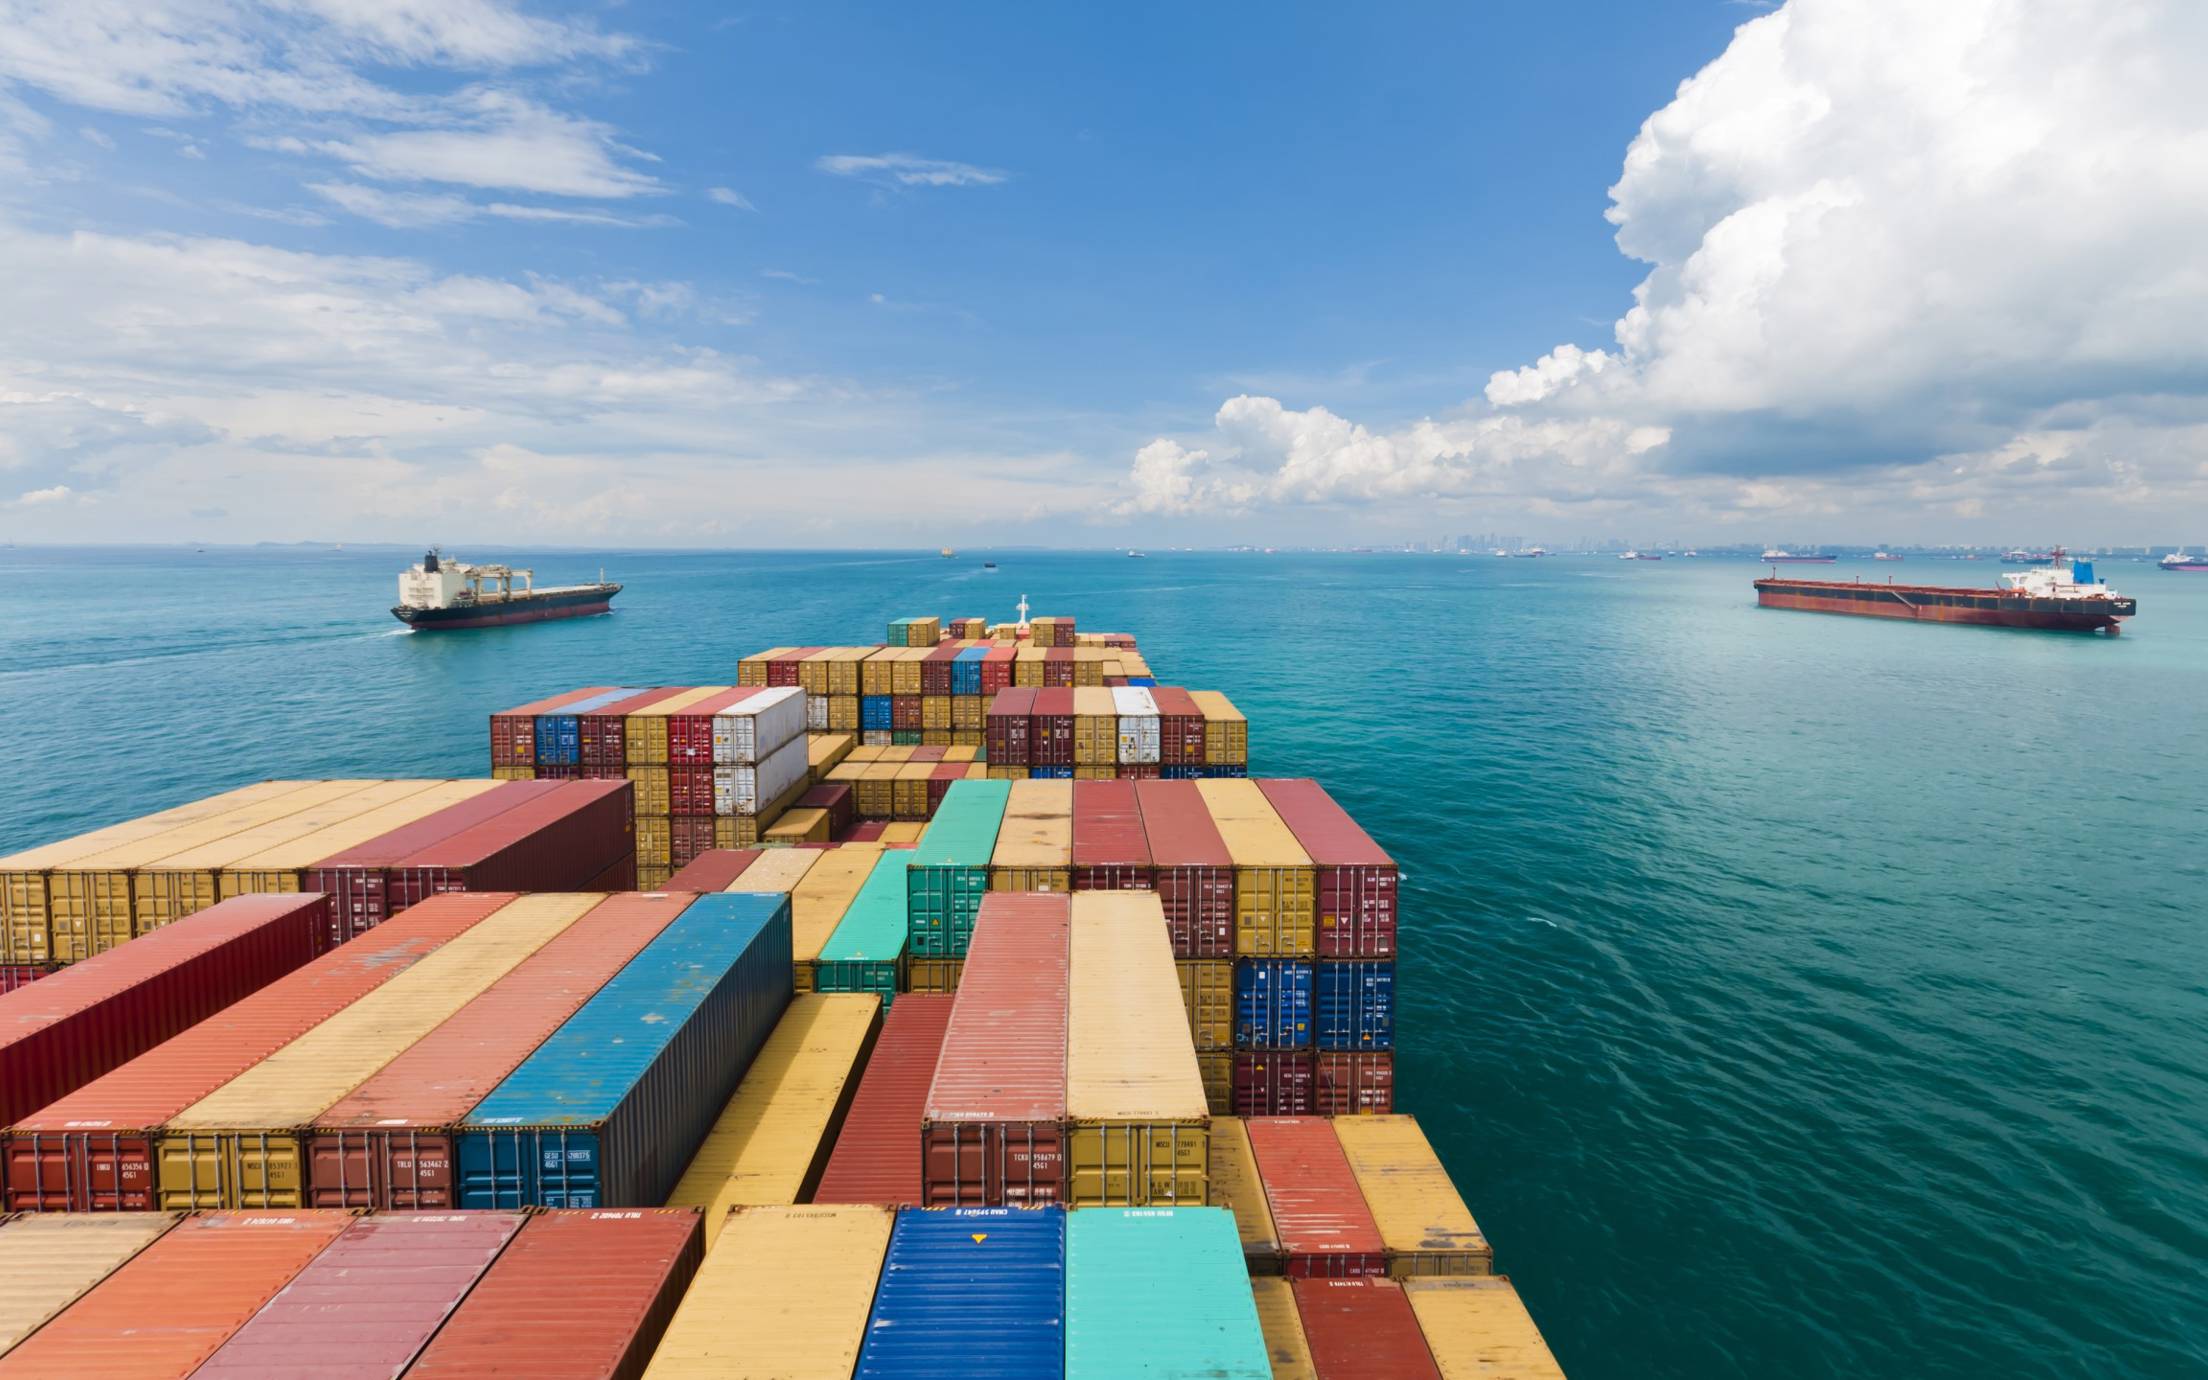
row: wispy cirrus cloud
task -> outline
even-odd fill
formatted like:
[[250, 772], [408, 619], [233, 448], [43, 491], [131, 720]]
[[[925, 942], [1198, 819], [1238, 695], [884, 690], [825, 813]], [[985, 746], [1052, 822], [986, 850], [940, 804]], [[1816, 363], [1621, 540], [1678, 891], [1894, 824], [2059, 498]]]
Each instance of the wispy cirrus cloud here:
[[463, 223], [489, 217], [517, 221], [577, 224], [619, 228], [658, 228], [679, 225], [681, 221], [666, 214], [630, 215], [594, 208], [561, 207], [498, 202], [480, 203], [458, 194], [401, 192], [354, 183], [331, 182], [309, 184], [310, 190], [349, 213], [395, 229], [413, 229]]
[[757, 208], [748, 198], [731, 188], [723, 186], [714, 186], [705, 193], [707, 199], [717, 204], [755, 213]]
[[1011, 179], [1010, 172], [963, 162], [926, 158], [908, 153], [893, 152], [873, 155], [840, 154], [823, 156], [816, 161], [815, 168], [832, 175], [857, 178], [898, 186], [956, 187], [999, 185]]

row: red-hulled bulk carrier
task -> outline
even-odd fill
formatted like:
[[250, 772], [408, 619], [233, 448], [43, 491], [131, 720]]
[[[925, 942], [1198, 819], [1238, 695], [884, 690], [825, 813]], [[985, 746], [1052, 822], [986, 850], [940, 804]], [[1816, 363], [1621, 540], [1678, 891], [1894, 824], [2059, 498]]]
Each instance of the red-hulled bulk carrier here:
[[1817, 581], [1774, 576], [1754, 581], [1761, 606], [1863, 616], [2034, 629], [2117, 633], [2122, 620], [2136, 614], [2136, 599], [2122, 596], [2095, 579], [2091, 562], [2077, 561], [2065, 566], [2059, 551], [2053, 566], [2002, 574], [2002, 588], [1939, 587], [1856, 581]]

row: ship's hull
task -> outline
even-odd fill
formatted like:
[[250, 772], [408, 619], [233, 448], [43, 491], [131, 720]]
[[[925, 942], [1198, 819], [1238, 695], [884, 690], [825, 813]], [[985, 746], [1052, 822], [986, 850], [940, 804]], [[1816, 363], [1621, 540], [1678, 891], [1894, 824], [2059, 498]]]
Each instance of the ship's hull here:
[[2189, 562], [2185, 563], [2160, 563], [2159, 568], [2165, 571], [2185, 573], [2208, 573], [2208, 562]]
[[431, 609], [396, 606], [391, 610], [397, 619], [418, 630], [455, 630], [512, 625], [609, 613], [611, 599], [621, 590], [620, 584], [602, 584], [493, 602]]
[[1760, 558], [1761, 562], [1767, 564], [1833, 564], [1837, 558], [1833, 556], [1787, 556], [1779, 557], [1765, 556]]
[[2072, 599], [2032, 599], [1990, 590], [1765, 579], [1755, 581], [1760, 606], [1870, 617], [2030, 629], [2089, 632], [2115, 629], [2121, 620], [2136, 614], [2136, 601], [2129, 598]]

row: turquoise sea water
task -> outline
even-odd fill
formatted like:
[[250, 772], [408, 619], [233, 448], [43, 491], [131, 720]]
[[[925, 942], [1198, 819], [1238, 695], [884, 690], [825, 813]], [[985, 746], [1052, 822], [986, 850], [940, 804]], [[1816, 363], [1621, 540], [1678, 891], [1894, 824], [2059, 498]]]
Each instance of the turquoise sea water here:
[[[1009, 617], [1017, 595], [1093, 629], [1131, 630], [1167, 681], [1226, 690], [1250, 713], [1256, 771], [1319, 776], [1407, 870], [1400, 1085], [1403, 1109], [1419, 1114], [1574, 1380], [1634, 1377], [2208, 1375], [2208, 703], [2208, 578], [2103, 564], [2143, 612], [2120, 639], [1898, 624], [1755, 609], [1749, 562], [1228, 555], [999, 555], [1000, 572], [929, 556], [593, 554], [535, 561], [546, 582], [607, 572], [629, 584], [612, 617], [462, 634], [408, 635], [389, 618], [399, 552], [5, 551], [0, 690], [0, 852], [268, 776], [480, 774], [489, 711], [573, 685], [728, 681], [738, 655], [769, 645], [870, 641], [901, 612]], [[1861, 574], [1988, 585], [1989, 566], [1915, 562]]]

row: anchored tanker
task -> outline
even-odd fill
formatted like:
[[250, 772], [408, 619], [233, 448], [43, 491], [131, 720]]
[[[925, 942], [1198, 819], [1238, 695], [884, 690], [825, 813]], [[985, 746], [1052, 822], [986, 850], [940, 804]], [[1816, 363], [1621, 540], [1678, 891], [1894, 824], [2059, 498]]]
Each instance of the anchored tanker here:
[[434, 548], [419, 563], [399, 576], [399, 602], [391, 612], [410, 627], [426, 630], [463, 629], [566, 618], [609, 612], [611, 600], [623, 586], [605, 582], [575, 586], [534, 588], [533, 572], [500, 565], [475, 565], [450, 559]]
[[2118, 632], [2121, 620], [2136, 614], [2136, 599], [2122, 596], [2095, 579], [2091, 562], [2076, 561], [2065, 572], [2059, 550], [2053, 566], [2002, 574], [2003, 588], [1959, 588], [1838, 581], [1815, 581], [1774, 576], [1754, 581], [1761, 606], [1864, 616], [2037, 629]]

